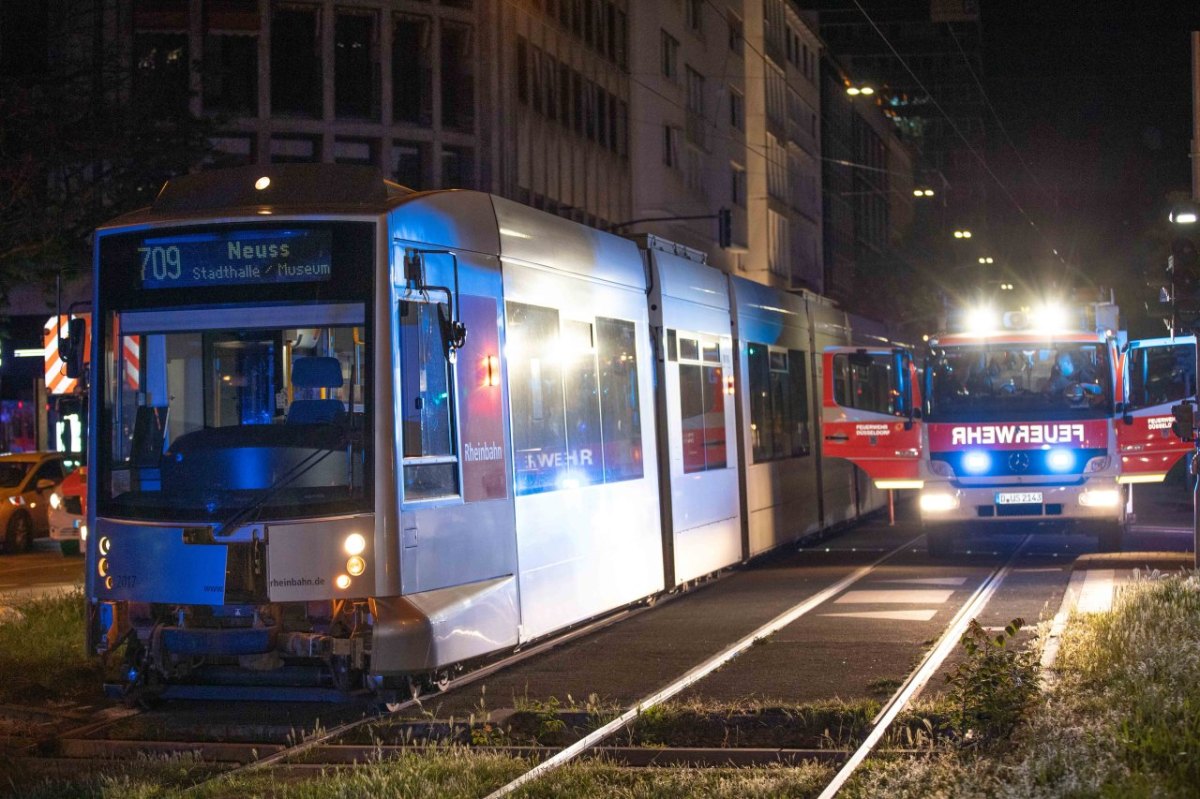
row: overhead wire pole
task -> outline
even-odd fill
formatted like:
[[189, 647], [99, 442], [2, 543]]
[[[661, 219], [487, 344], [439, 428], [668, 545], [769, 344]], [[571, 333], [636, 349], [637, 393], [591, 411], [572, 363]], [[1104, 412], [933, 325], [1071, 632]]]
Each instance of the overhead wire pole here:
[[[1200, 144], [1200, 64], [1200, 31], [1192, 31], [1191, 36], [1192, 54], [1191, 75], [1192, 79], [1193, 121], [1193, 135], [1191, 144], [1192, 190], [1193, 202], [1200, 198]], [[1193, 482], [1193, 567], [1200, 570], [1200, 438], [1196, 438], [1196, 431], [1193, 426], [1193, 436], [1196, 440], [1190, 465], [1190, 471]], [[1200, 375], [1200, 331], [1193, 325], [1193, 334], [1196, 339], [1194, 347], [1196, 355], [1193, 376], [1194, 383]], [[1198, 387], [1194, 385], [1192, 390], [1197, 391]]]

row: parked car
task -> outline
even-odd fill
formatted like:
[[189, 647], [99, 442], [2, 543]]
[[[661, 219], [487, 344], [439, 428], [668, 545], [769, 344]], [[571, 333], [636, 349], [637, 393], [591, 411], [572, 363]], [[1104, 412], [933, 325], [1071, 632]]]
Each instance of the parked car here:
[[86, 540], [86, 521], [87, 467], [80, 467], [71, 472], [49, 495], [49, 533], [51, 539], [59, 542], [64, 556], [79, 555], [81, 542]]
[[56, 452], [31, 452], [0, 455], [0, 531], [5, 551], [10, 553], [23, 551], [29, 548], [34, 538], [48, 535], [49, 494], [72, 471], [78, 466], [78, 461]]

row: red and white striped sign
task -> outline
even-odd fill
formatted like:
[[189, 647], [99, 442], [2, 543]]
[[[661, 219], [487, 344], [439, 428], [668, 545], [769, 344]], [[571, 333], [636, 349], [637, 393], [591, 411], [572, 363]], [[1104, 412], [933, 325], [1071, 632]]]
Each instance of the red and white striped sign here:
[[[72, 393], [78, 390], [79, 380], [67, 377], [65, 364], [60, 355], [58, 348], [61, 327], [65, 327], [69, 316], [51, 316], [43, 328], [44, 366], [44, 375], [47, 392], [55, 395]], [[86, 322], [86, 332], [84, 345], [84, 363], [90, 362], [91, 331], [90, 314], [77, 314]]]

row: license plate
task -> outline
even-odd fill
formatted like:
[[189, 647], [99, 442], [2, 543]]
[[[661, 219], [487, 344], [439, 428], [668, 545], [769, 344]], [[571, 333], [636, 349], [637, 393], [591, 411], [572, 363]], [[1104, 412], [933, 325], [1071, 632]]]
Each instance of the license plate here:
[[996, 504], [1006, 505], [1007, 504], [1040, 504], [1044, 501], [1042, 492], [998, 492], [996, 495]]

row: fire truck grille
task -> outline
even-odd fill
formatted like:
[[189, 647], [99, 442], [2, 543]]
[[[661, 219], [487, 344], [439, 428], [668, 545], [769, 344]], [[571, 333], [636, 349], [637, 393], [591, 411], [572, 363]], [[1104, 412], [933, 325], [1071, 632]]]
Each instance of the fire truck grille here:
[[1063, 507], [1061, 503], [1024, 503], [1020, 504], [992, 505], [977, 506], [977, 515], [982, 518], [1001, 517], [1036, 516], [1061, 516]]

